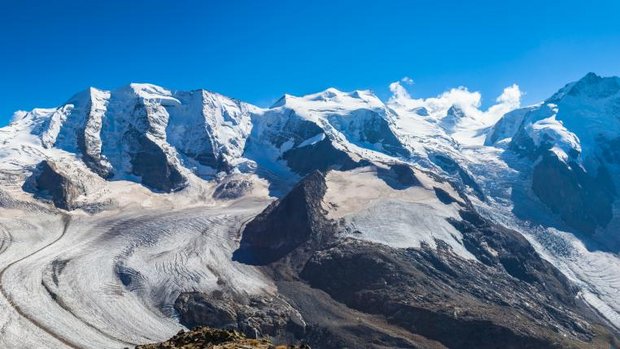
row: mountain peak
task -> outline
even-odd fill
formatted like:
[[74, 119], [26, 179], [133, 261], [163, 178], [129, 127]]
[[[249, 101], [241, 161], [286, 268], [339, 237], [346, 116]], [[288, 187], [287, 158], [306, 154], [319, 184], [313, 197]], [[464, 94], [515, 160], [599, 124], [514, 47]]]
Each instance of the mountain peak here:
[[588, 98], [597, 99], [603, 99], [620, 94], [620, 78], [615, 76], [609, 77], [603, 77], [591, 72], [579, 80], [568, 84], [551, 97], [547, 102], [556, 103], [567, 96]]
[[451, 117], [461, 118], [465, 117], [465, 113], [461, 107], [457, 105], [452, 105], [447, 112], [447, 116], [453, 116]]
[[598, 81], [602, 79], [602, 77], [593, 72], [588, 72], [583, 78], [578, 81], [589, 81], [594, 82]]
[[289, 94], [284, 94], [274, 103], [268, 108], [276, 108], [281, 107], [287, 104], [287, 100], [291, 99], [289, 98], [293, 98], [295, 97]]
[[334, 97], [345, 93], [333, 87], [330, 87], [325, 90], [326, 91], [321, 92], [321, 94], [327, 97]]
[[91, 86], [77, 93], [70, 98], [66, 103], [67, 104], [82, 105], [86, 104], [94, 99], [95, 99], [110, 95], [109, 91], [99, 89]]
[[339, 90], [333, 87], [330, 87], [323, 91], [303, 96], [302, 98], [309, 101], [325, 101], [323, 102], [331, 101], [335, 101], [345, 97], [349, 96], [349, 94], [345, 92]]
[[349, 92], [345, 92], [332, 87], [331, 87], [321, 92], [305, 96], [303, 98], [312, 100], [321, 101], [325, 101], [338, 100], [344, 98], [351, 98], [355, 99], [366, 100], [370, 98], [377, 99], [373, 92], [369, 90], [356, 90]]

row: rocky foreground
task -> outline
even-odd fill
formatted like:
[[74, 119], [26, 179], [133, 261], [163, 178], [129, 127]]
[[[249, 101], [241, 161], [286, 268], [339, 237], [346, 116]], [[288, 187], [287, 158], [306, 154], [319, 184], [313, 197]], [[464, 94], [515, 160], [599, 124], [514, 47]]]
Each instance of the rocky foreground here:
[[142, 345], [135, 348], [138, 349], [237, 349], [310, 349], [310, 347], [304, 344], [300, 345], [274, 345], [271, 340], [265, 339], [251, 339], [237, 331], [233, 330], [214, 329], [207, 327], [198, 327], [190, 331], [181, 331], [169, 340], [162, 343]]

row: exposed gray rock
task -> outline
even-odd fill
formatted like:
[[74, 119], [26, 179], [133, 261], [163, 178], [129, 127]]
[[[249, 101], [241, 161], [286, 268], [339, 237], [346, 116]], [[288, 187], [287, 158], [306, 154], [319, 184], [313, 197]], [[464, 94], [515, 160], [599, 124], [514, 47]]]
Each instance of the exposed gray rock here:
[[399, 190], [405, 189], [414, 186], [420, 186], [421, 184], [420, 180], [416, 176], [415, 172], [409, 165], [403, 164], [393, 164], [387, 169], [381, 168], [377, 168], [377, 175], [387, 184], [394, 189]]
[[561, 160], [552, 151], [542, 154], [541, 160], [534, 167], [532, 177], [532, 189], [539, 199], [549, 207], [553, 212], [557, 214], [570, 226], [584, 233], [593, 234], [597, 227], [605, 227], [613, 218], [612, 207], [616, 194], [614, 183], [604, 165], [600, 166], [598, 172], [595, 176], [588, 173], [581, 167], [574, 162], [567, 163]]
[[252, 190], [253, 186], [253, 181], [241, 178], [227, 178], [219, 184], [214, 191], [213, 197], [217, 199], [236, 199], [241, 197]]
[[[324, 178], [318, 173], [313, 173], [298, 184], [287, 196], [273, 204], [250, 223], [244, 232], [242, 247], [255, 253], [250, 261], [266, 265], [265, 270], [283, 287], [282, 291], [304, 318], [313, 319], [306, 331], [305, 337], [311, 345], [332, 348], [359, 346], [359, 337], [375, 342], [368, 347], [392, 346], [407, 347], [494, 348], [605, 348], [617, 341], [597, 316], [576, 298], [576, 289], [557, 269], [540, 257], [526, 239], [518, 233], [486, 220], [474, 212], [470, 204], [463, 205], [462, 220], [453, 220], [452, 224], [463, 234], [463, 244], [478, 260], [468, 260], [456, 255], [446, 243], [437, 240], [437, 249], [424, 245], [418, 249], [398, 249], [379, 244], [348, 238], [341, 240], [334, 238], [336, 226], [327, 219], [320, 205], [324, 192]], [[303, 279], [312, 287], [323, 291], [347, 308], [381, 317], [388, 323], [353, 326], [344, 331], [328, 319], [320, 320], [302, 296], [304, 289], [299, 278]], [[320, 309], [333, 309], [338, 306], [315, 293], [312, 300]], [[394, 333], [390, 325], [405, 329], [405, 333]], [[358, 331], [358, 339], [351, 338], [349, 331]], [[334, 341], [324, 340], [326, 335], [334, 335]], [[341, 319], [345, 324], [352, 315], [348, 314]]]
[[51, 200], [56, 207], [67, 210], [72, 210], [78, 207], [75, 200], [80, 196], [86, 193], [85, 188], [79, 183], [67, 176], [57, 169], [57, 166], [52, 162], [45, 160], [37, 165], [33, 173], [24, 185], [24, 190], [29, 191], [42, 198]]
[[[391, 323], [402, 327], [415, 334], [437, 341], [450, 348], [554, 348], [603, 347], [596, 335], [606, 335], [597, 332], [602, 328], [591, 325], [590, 319], [579, 314], [580, 308], [544, 291], [540, 286], [512, 277], [499, 266], [491, 267], [481, 263], [464, 260], [453, 254], [446, 245], [440, 244], [438, 251], [429, 248], [400, 250], [376, 244], [350, 239], [315, 254], [300, 274], [311, 286], [325, 291], [335, 299], [353, 308], [363, 312], [382, 315]], [[565, 294], [570, 294], [570, 289], [564, 289]]]
[[141, 183], [150, 189], [157, 192], [172, 192], [181, 190], [188, 185], [187, 179], [181, 172], [176, 157], [176, 153], [165, 141], [165, 127], [168, 121], [167, 114], [160, 109], [164, 108], [151, 103], [142, 97], [131, 86], [118, 94], [117, 99], [113, 96], [109, 102], [115, 107], [104, 120], [101, 132], [104, 138], [102, 153], [110, 159], [115, 178], [136, 180], [136, 176]]
[[129, 154], [131, 158], [132, 170], [133, 174], [141, 177], [141, 183], [150, 188], [158, 191], [167, 192], [171, 192], [181, 190], [187, 186], [187, 180], [179, 171], [176, 167], [171, 164], [162, 149], [145, 135], [139, 132], [135, 128], [130, 128], [124, 136], [126, 143], [131, 150]]
[[445, 349], [446, 347], [437, 341], [433, 341], [412, 333], [396, 325], [389, 324], [383, 317], [366, 313], [350, 308], [334, 299], [328, 294], [321, 290], [311, 287], [302, 281], [294, 280], [292, 281], [281, 281], [277, 283], [279, 293], [303, 315], [304, 320], [307, 324], [303, 339], [313, 347], [325, 349], [358, 348], [412, 348]]
[[334, 224], [325, 218], [324, 210], [321, 205], [322, 199], [327, 189], [324, 176], [321, 172], [315, 171], [304, 178], [285, 196], [269, 205], [265, 210], [248, 223], [244, 230], [239, 249], [235, 253], [234, 259], [252, 264], [267, 264], [283, 257], [301, 245], [307, 243], [314, 246], [318, 246], [334, 235]]
[[334, 147], [330, 140], [326, 138], [316, 143], [307, 146], [290, 149], [283, 154], [283, 158], [287, 161], [287, 164], [292, 170], [301, 175], [305, 175], [315, 170], [326, 171], [330, 169], [349, 170], [360, 166], [367, 163], [362, 163], [355, 161], [345, 152]]
[[447, 205], [451, 204], [452, 203], [457, 202], [455, 198], [454, 198], [447, 192], [443, 189], [437, 187], [433, 187], [434, 191], [437, 198], [443, 203]]
[[214, 291], [209, 294], [193, 292], [189, 293], [182, 293], [175, 302], [174, 307], [179, 315], [179, 319], [182, 324], [189, 328], [205, 325], [220, 328], [235, 329], [240, 331], [250, 338], [257, 338], [265, 336], [278, 337], [302, 336], [306, 325], [298, 312], [280, 298], [251, 297], [245, 298], [234, 297], [230, 294], [222, 291]]

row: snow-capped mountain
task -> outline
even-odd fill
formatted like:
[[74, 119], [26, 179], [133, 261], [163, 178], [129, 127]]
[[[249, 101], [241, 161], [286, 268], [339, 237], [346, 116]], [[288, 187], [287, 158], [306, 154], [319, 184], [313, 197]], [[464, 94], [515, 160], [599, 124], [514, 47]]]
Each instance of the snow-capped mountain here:
[[249, 335], [304, 339], [321, 348], [358, 347], [370, 342], [372, 347], [477, 348], [507, 347], [600, 348], [616, 345], [620, 320], [619, 207], [616, 190], [620, 184], [620, 79], [588, 75], [539, 104], [520, 109], [520, 90], [509, 86], [490, 109], [480, 110], [481, 96], [462, 87], [428, 99], [413, 99], [398, 82], [391, 86], [394, 96], [386, 103], [369, 91], [342, 92], [332, 88], [302, 97], [285, 95], [269, 108], [261, 108], [205, 90], [172, 91], [151, 84], [133, 84], [109, 92], [91, 88], [72, 97], [60, 107], [16, 113], [11, 124], [0, 129], [0, 301], [7, 314], [1, 322], [4, 346], [116, 348], [166, 339], [184, 327], [203, 325], [237, 328]]
[[504, 116], [491, 132], [487, 144], [505, 143], [511, 151], [526, 157], [532, 161], [532, 188], [535, 194], [554, 212], [559, 214], [564, 221], [579, 232], [587, 234], [596, 234], [598, 239], [617, 246], [619, 237], [617, 233], [619, 225], [615, 219], [617, 207], [614, 203], [617, 197], [616, 188], [620, 188], [618, 147], [620, 140], [620, 79], [616, 77], [603, 78], [591, 73], [580, 80], [567, 85], [540, 105], [514, 111]]

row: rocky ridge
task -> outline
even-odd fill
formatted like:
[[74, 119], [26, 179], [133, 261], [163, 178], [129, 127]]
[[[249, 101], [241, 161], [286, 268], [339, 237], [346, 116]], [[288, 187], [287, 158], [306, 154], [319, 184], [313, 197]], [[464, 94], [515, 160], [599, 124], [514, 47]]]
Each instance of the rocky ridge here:
[[181, 331], [169, 340], [163, 343], [142, 345], [136, 347], [136, 349], [239, 349], [243, 348], [252, 349], [311, 349], [306, 345], [275, 345], [268, 339], [255, 339], [247, 338], [242, 334], [233, 330], [223, 330], [213, 329], [206, 327], [198, 327], [188, 331]]

